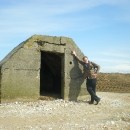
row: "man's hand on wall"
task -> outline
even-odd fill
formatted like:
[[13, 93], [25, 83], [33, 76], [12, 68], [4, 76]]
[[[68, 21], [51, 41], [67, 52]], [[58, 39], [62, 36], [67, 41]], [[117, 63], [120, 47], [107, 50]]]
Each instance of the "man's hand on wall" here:
[[73, 50], [72, 49], [71, 54], [72, 54], [76, 56], [76, 52]]

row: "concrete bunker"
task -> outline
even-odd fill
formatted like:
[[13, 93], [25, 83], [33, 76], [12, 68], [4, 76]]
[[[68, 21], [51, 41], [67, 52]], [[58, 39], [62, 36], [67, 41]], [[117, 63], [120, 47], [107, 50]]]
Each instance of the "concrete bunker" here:
[[[71, 38], [63, 37], [50, 36], [40, 35], [33, 35], [33, 36], [24, 41], [14, 48], [0, 63], [0, 103], [4, 102], [19, 101], [28, 101], [37, 100], [41, 98], [43, 96], [47, 94], [51, 94], [51, 96], [56, 95], [61, 98], [65, 100], [76, 100], [85, 98], [87, 95], [87, 91], [83, 91], [86, 90], [84, 79], [81, 77], [82, 73], [82, 67], [71, 54], [71, 52], [72, 48], [76, 50], [77, 54], [81, 57], [83, 57], [83, 54]], [[77, 78], [80, 74], [80, 79], [79, 77], [77, 81]]]

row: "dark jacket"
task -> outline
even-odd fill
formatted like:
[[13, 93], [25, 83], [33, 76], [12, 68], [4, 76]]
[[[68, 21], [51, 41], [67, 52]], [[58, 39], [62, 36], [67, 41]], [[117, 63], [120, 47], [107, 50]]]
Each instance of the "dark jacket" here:
[[93, 62], [91, 62], [89, 61], [87, 65], [84, 61], [80, 60], [77, 56], [75, 56], [78, 61], [83, 67], [84, 68], [83, 71], [83, 75], [84, 79], [89, 78], [90, 79], [97, 78], [92, 75], [93, 74], [97, 74], [99, 72], [100, 68], [101, 67], [97, 64]]

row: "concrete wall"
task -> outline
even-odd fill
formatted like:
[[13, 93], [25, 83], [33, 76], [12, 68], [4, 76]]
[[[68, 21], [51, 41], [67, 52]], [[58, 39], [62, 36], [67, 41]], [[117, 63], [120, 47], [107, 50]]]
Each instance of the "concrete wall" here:
[[83, 71], [82, 67], [77, 61], [73, 55], [71, 55], [71, 50], [74, 49], [77, 53], [77, 54], [81, 59], [83, 56], [83, 54], [73, 41], [72, 39], [68, 39], [68, 43], [70, 43], [65, 46], [67, 46], [65, 50], [65, 71], [64, 69], [65, 73], [65, 89], [64, 91], [65, 95], [64, 99], [67, 100], [78, 100], [85, 99], [88, 93], [87, 93], [86, 89], [86, 85], [85, 85], [86, 83], [83, 78], [82, 75], [82, 69]]
[[39, 78], [37, 78], [39, 69], [40, 67], [40, 55], [35, 53], [35, 51], [33, 50], [28, 50], [24, 48], [20, 48], [3, 66], [2, 67], [1, 89], [2, 99], [5, 100], [9, 100], [15, 98], [38, 98], [39, 94]]

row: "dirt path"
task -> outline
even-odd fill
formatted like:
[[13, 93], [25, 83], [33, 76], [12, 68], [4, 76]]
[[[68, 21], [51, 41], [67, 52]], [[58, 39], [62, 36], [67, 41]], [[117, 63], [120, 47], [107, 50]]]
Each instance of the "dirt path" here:
[[97, 105], [90, 105], [86, 102], [90, 99], [87, 99], [87, 101], [78, 101], [80, 102], [65, 101], [60, 99], [52, 101], [39, 100], [38, 102], [19, 102], [3, 104], [0, 105], [0, 130], [130, 130], [130, 93], [115, 93], [99, 92], [97, 93], [101, 98], [101, 102]]

